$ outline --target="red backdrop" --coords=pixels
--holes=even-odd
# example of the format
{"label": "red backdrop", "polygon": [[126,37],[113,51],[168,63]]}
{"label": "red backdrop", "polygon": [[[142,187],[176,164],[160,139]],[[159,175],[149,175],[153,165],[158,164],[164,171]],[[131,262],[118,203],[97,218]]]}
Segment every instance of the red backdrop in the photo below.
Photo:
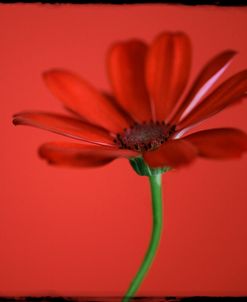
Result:
{"label": "red backdrop", "polygon": [[[20,5],[0,5],[0,24],[1,46],[0,66],[1,100],[1,145],[0,262],[0,295],[40,294],[75,295],[123,295],[140,264],[149,240],[151,228],[151,208],[149,188],[147,179],[136,175],[126,160],[118,160],[105,167],[96,169],[75,169],[51,167],[37,157],[37,148],[41,143],[62,138],[54,134],[28,127],[14,127],[11,123],[12,114],[23,110],[36,109],[61,112],[63,107],[48,91],[41,79],[41,72],[56,67],[63,67],[81,74],[97,87],[103,89],[109,89],[105,67],[105,56],[108,48],[113,42],[135,37],[150,41],[162,30],[183,30],[192,38],[194,54],[192,79],[206,61],[220,51],[231,48],[238,50],[239,54],[223,78],[247,67],[247,45],[246,40],[247,10],[243,8],[189,7],[182,6],[152,5],[115,6],[107,5]],[[164,191],[164,231],[159,251],[152,267],[140,290],[138,295],[152,295],[229,294],[240,295],[247,294],[247,209],[246,170],[247,156],[239,160],[219,161],[198,160],[190,167],[168,173],[163,177]],[[228,109],[205,123],[202,127],[234,126],[247,131],[246,103]]]}

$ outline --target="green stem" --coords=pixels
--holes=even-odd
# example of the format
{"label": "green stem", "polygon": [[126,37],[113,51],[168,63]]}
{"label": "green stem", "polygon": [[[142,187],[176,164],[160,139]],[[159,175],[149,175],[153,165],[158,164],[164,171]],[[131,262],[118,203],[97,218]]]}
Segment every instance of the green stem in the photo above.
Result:
{"label": "green stem", "polygon": [[128,290],[125,296],[121,302],[128,302],[134,295],[138,289],[142,282],[149,269],[150,268],[159,245],[161,235],[162,227],[162,183],[161,174],[157,174],[149,176],[150,185],[151,189],[152,197],[153,225],[151,238],[148,249],[145,255],[141,266],[136,275],[132,281]]}

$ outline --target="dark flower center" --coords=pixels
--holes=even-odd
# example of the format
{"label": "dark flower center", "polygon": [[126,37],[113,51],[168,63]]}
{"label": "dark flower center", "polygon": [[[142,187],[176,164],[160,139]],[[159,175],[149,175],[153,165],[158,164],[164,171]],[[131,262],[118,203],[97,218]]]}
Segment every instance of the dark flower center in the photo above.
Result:
{"label": "dark flower center", "polygon": [[158,122],[151,122],[140,124],[136,124],[127,129],[124,129],[123,133],[118,134],[114,142],[118,144],[119,148],[126,149],[134,150],[142,152],[144,151],[153,150],[157,148],[165,142],[173,134],[175,130],[175,126],[173,126],[166,124],[162,121],[162,122],[156,121]]}

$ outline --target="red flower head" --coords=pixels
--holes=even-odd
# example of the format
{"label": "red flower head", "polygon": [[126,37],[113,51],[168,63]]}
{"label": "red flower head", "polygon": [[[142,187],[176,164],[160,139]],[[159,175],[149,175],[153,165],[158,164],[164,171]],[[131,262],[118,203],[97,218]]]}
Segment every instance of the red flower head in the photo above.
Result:
{"label": "red flower head", "polygon": [[211,88],[229,65],[236,52],[231,50],[224,51],[212,59],[202,70],[184,97],[180,99],[187,84],[191,67],[191,44],[187,35],[179,32],[175,33],[163,32],[149,46],[141,40],[130,40],[126,42],[117,43],[111,47],[107,59],[107,67],[110,80],[113,90],[113,95],[104,94],[98,91],[84,80],[73,73],[63,70],[52,70],[44,73],[44,81],[53,94],[60,99],[73,116],[42,112],[27,112],[16,114],[13,121],[15,125],[20,124],[30,125],[41,128],[76,139],[81,143],[59,142],[44,143],[39,150],[39,154],[50,163],[58,165],[87,166],[100,166],[106,164],[119,157],[125,157],[132,160],[143,158],[150,168],[165,167],[176,167],[190,163],[198,156],[215,159],[239,157],[247,148],[247,135],[240,130],[231,128],[220,128],[201,131],[185,136],[184,133],[191,129],[199,123],[227,107],[240,101],[246,96],[247,86],[247,69],[234,75],[210,92]]}

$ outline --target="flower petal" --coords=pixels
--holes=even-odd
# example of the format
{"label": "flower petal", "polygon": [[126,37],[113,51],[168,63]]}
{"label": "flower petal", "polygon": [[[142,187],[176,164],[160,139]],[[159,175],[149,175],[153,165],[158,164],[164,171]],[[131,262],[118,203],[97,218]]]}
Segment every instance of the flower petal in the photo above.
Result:
{"label": "flower petal", "polygon": [[51,92],[63,102],[65,106],[78,113],[86,120],[92,123],[114,132],[122,131],[123,128],[128,127],[128,122],[109,100],[78,76],[68,71],[62,70],[51,70],[43,74],[44,80]]}
{"label": "flower petal", "polygon": [[222,110],[226,107],[233,104],[238,102],[243,99],[246,95],[247,89],[247,70],[244,70],[234,75],[223,83],[199,104],[179,123],[177,128],[182,129],[195,124],[213,115]]}
{"label": "flower petal", "polygon": [[183,100],[171,122],[172,123],[176,124],[180,118],[182,115],[182,117],[189,113],[200,101],[202,98],[214,84],[218,79],[224,72],[231,62],[236,52],[232,50],[228,50],[219,54],[211,60],[208,63],[202,70],[198,76],[195,81],[184,100]]}
{"label": "flower petal", "polygon": [[102,128],[92,125],[88,123],[75,118],[59,114],[48,113],[44,112],[24,112],[15,115],[13,121],[14,125],[28,125],[44,129],[59,134],[76,139],[88,142],[105,145],[113,145],[113,139],[110,135],[109,132]]}
{"label": "flower petal", "polygon": [[156,38],[150,48],[147,59],[146,82],[154,103],[156,118],[158,120],[162,120],[166,119],[174,108],[178,101],[187,83],[191,65],[191,46],[190,41],[187,35],[183,33],[173,33],[165,32]]}
{"label": "flower petal", "polygon": [[109,163],[115,159],[120,157],[124,157],[128,158],[133,157],[138,155],[138,153],[127,150],[123,150],[115,148],[109,148],[95,145],[87,144],[82,144],[63,142],[51,142],[42,145],[39,149],[39,153],[40,157],[46,159],[50,164],[59,165],[71,166],[84,167],[96,167],[104,165]]}
{"label": "flower petal", "polygon": [[177,167],[189,164],[194,160],[197,155],[197,149],[190,143],[181,139],[175,140],[170,140],[166,142],[159,148],[157,150],[146,152],[143,155],[145,162],[150,166],[154,168],[168,166],[173,167]]}
{"label": "flower petal", "polygon": [[230,128],[220,128],[216,129],[213,129],[201,131],[194,133],[183,138],[184,140],[189,142],[195,146],[198,150],[200,156],[208,158],[223,159],[228,158],[241,157],[242,153],[247,151],[247,135],[242,131],[238,129]]}
{"label": "flower petal", "polygon": [[103,94],[105,98],[108,98],[109,102],[111,102],[116,108],[124,117],[128,122],[129,125],[131,125],[135,124],[135,120],[131,117],[128,111],[124,110],[113,95],[109,93],[104,91],[104,92],[101,93]]}
{"label": "flower petal", "polygon": [[145,61],[147,50],[147,45],[141,41],[137,40],[131,40],[127,42],[115,44],[109,51],[107,64],[109,73],[109,77],[112,84],[113,90],[117,100],[122,107],[128,112],[136,122],[141,122],[150,120],[152,118],[151,111],[151,107],[148,92],[145,83]]}

